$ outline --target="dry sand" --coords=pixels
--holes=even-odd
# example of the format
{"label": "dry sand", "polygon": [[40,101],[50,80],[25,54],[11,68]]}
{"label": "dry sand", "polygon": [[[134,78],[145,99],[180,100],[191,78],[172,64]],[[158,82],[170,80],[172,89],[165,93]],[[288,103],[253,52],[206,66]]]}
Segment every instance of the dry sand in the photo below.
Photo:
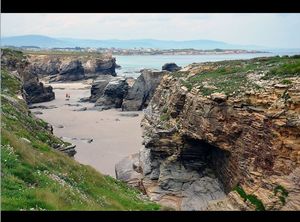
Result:
{"label": "dry sand", "polygon": [[[40,111],[44,113],[36,116],[54,125],[53,126],[55,136],[61,137],[66,141],[76,144],[76,152],[75,159],[83,164],[90,165],[103,174],[108,174],[115,177],[115,164],[123,158],[131,154],[138,152],[142,145],[142,132],[140,126],[140,122],[143,116],[143,112],[131,112],[140,114],[136,117],[128,117],[120,116],[121,111],[117,109],[113,109],[104,111],[89,110],[83,111],[74,111],[74,109],[79,109],[85,107],[93,107],[94,103],[78,102],[80,98],[90,96],[90,85],[86,82],[76,82],[74,83],[59,83],[51,84],[55,93],[55,100],[33,105],[46,105],[44,106],[54,105],[58,108],[50,109],[32,109],[33,112]],[[65,100],[66,93],[70,93],[70,101]],[[90,143],[82,139],[87,139],[89,138],[94,140]],[[80,104],[80,106],[69,106],[65,104]]]}

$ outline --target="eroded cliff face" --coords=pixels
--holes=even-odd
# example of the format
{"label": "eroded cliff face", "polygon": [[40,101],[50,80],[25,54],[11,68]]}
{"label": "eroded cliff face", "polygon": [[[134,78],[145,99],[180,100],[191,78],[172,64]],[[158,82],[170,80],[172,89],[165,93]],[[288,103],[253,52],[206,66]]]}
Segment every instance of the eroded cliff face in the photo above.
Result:
{"label": "eroded cliff face", "polygon": [[[142,122],[144,142],[144,146],[133,162],[132,171],[140,173],[140,179],[135,184],[154,200],[164,205],[170,206],[178,210],[300,210],[300,204],[300,61],[298,56],[281,58],[277,57],[212,63],[193,64],[178,72],[164,76],[151,101],[145,113],[145,117]],[[130,183],[133,179],[127,176],[124,180]]]}
{"label": "eroded cliff face", "polygon": [[41,77],[48,77],[50,82],[57,81],[73,81],[82,79],[87,78],[95,78],[100,75],[109,75],[116,76],[115,67],[116,69],[116,61],[113,57],[106,55],[99,54],[91,55],[75,55],[52,54],[46,55],[30,54],[29,59],[31,63],[30,68],[31,72]]}
{"label": "eroded cliff face", "polygon": [[38,76],[34,73],[31,72],[30,63],[28,57],[24,56],[22,52],[14,51],[6,49],[2,49],[1,52],[1,66],[5,69],[10,72],[22,81],[22,87],[23,91],[22,92],[23,96],[28,104],[49,101],[54,100],[55,96],[51,86],[45,87],[39,80]]}

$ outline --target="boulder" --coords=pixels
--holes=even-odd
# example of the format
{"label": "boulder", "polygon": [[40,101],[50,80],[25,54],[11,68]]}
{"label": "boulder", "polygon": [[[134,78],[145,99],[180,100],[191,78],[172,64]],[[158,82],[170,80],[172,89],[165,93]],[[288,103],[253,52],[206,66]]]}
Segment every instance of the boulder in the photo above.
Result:
{"label": "boulder", "polygon": [[154,93],[162,78],[166,73],[167,72],[160,72],[148,70],[142,70],[141,74],[134,83],[132,87],[130,88],[129,89],[127,94],[123,101],[122,108],[123,111],[134,111],[141,110],[147,107]]}
{"label": "boulder", "polygon": [[63,81],[67,80],[68,81],[72,81],[79,80],[84,78],[84,69],[82,65],[81,61],[77,60],[73,60],[71,61],[66,63],[62,63],[60,67],[60,71],[55,80],[58,81]]}
{"label": "boulder", "polygon": [[210,98],[214,101],[219,103],[224,102],[227,100],[228,96],[223,93],[212,93],[210,96]]}
{"label": "boulder", "polygon": [[124,96],[126,95],[128,89],[128,85],[125,78],[123,77],[114,77],[105,87],[101,96],[101,97],[96,100],[95,104],[99,109],[99,107],[103,110],[109,109],[112,108],[120,108],[122,104]]}
{"label": "boulder", "polygon": [[130,117],[136,117],[140,115],[137,113],[122,113],[118,115],[121,115],[119,116]]}
{"label": "boulder", "polygon": [[55,99],[55,95],[51,86],[44,87],[43,83],[34,81],[28,81],[23,84],[23,87],[26,93],[25,98],[28,104],[37,103],[48,101]]}
{"label": "boulder", "polygon": [[178,66],[174,63],[167,63],[162,66],[162,70],[172,72],[178,71],[182,68]]}
{"label": "boulder", "polygon": [[104,76],[100,76],[95,80],[93,81],[91,89],[91,95],[89,99],[90,102],[96,102],[96,100],[104,95],[104,90],[105,88],[108,84],[113,78],[112,76],[108,75],[102,75]]}
{"label": "boulder", "polygon": [[139,165],[139,154],[134,154],[124,158],[119,162],[115,165],[115,169],[116,179],[123,181],[132,186],[137,188],[141,188],[141,183],[140,178],[141,180],[141,174],[135,171],[134,168],[136,168],[137,165]]}

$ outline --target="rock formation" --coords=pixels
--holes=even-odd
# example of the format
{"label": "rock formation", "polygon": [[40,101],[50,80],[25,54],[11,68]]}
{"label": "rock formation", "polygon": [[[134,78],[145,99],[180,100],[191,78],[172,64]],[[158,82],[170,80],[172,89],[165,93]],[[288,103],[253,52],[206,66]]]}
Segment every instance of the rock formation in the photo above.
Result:
{"label": "rock formation", "polygon": [[123,77],[113,77],[109,76],[111,77],[101,77],[96,80],[92,85],[91,92],[91,101],[95,101],[95,106],[98,109],[104,110],[112,108],[120,108],[123,102],[123,99],[126,94],[128,89],[128,85],[125,78]]}
{"label": "rock formation", "polygon": [[53,54],[45,55],[40,55],[30,54],[29,57],[31,63],[30,68],[31,72],[41,77],[48,77],[50,81],[71,81],[78,80],[86,78],[95,78],[101,75],[109,75],[116,76],[115,67],[116,69],[116,61],[114,57],[106,56],[101,54],[89,55],[57,55]]}
{"label": "rock formation", "polygon": [[91,88],[91,92],[90,101],[95,102],[95,106],[101,109],[118,108],[122,108],[123,111],[134,111],[141,110],[146,108],[153,95],[163,76],[167,72],[159,72],[147,70],[143,70],[140,76],[135,80],[131,78],[120,77],[116,77],[108,75],[102,75],[97,77],[94,81]]}
{"label": "rock formation", "polygon": [[167,63],[163,65],[162,68],[163,71],[175,72],[180,70],[182,68],[176,65],[178,64],[172,63]]}
{"label": "rock formation", "polygon": [[134,111],[141,110],[147,107],[151,99],[165,72],[160,72],[148,70],[142,70],[140,75],[136,80],[131,88],[129,88],[128,92],[124,99],[122,106],[122,110],[127,111]]}
{"label": "rock formation", "polygon": [[6,49],[2,49],[1,52],[1,65],[9,71],[15,74],[19,78],[21,79],[23,88],[24,89],[23,93],[23,97],[26,99],[27,103],[37,103],[42,102],[54,100],[55,96],[51,86],[44,87],[43,83],[39,82],[38,76],[34,73],[31,72],[30,63],[27,58],[23,53]]}
{"label": "rock formation", "polygon": [[273,57],[248,60],[226,61],[213,63],[193,64],[180,71],[164,76],[147,109],[142,123],[144,142],[144,146],[141,150],[129,164],[121,163],[128,169],[121,171],[116,168],[118,178],[123,179],[122,173],[126,171],[125,182],[131,181],[147,194],[153,200],[179,210],[300,210],[300,204],[300,91],[300,60],[296,57]]}

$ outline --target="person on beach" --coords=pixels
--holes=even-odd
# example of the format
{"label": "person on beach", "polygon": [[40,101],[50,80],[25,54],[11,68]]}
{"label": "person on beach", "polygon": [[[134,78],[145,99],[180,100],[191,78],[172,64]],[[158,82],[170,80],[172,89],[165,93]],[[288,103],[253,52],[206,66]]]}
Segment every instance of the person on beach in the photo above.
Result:
{"label": "person on beach", "polygon": [[67,92],[66,94],[66,100],[69,100],[70,98],[70,96]]}

